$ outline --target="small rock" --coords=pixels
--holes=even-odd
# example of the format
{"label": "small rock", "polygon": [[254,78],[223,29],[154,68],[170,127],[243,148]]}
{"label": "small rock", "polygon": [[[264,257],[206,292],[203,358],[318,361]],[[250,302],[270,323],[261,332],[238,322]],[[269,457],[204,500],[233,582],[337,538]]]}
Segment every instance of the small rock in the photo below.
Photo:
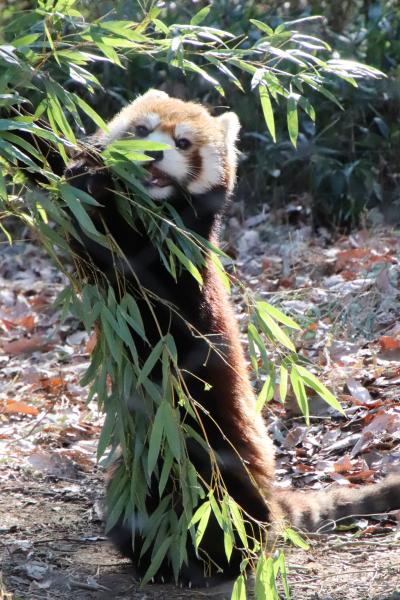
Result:
{"label": "small rock", "polygon": [[252,249],[260,245],[260,237],[258,232],[254,230],[250,230],[244,232],[238,243],[238,248],[241,255],[248,253]]}

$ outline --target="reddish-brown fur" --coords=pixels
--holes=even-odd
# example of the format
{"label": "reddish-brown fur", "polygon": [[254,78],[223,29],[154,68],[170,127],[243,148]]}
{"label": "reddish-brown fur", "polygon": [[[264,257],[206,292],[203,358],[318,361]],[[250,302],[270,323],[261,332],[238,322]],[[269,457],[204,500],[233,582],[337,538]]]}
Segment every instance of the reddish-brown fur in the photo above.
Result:
{"label": "reddish-brown fur", "polygon": [[[327,491],[306,493],[280,490],[274,486],[274,451],[262,418],[255,412],[255,399],[232,305],[210,258],[203,270],[204,285],[201,289],[190,275],[184,271],[176,283],[166,272],[150,241],[141,232],[139,236],[127,227],[114,208],[112,192],[105,192],[103,218],[121,247],[130,258],[131,266],[143,285],[175,305],[179,313],[193,325],[201,336],[195,338],[178,317],[160,304],[155,306],[163,332],[169,331],[174,335],[181,367],[196,376],[187,375],[187,386],[192,397],[205,408],[204,425],[211,446],[219,459],[221,471],[229,492],[241,505],[248,516],[260,521],[268,521],[277,529],[285,522],[314,531],[325,522],[356,513],[383,511],[400,508],[400,476],[393,476],[379,484],[355,489],[333,488]],[[201,172],[205,159],[201,152],[202,146],[214,148],[222,168],[219,181],[199,194],[191,194],[190,201],[176,189],[168,200],[174,204],[187,227],[217,244],[220,216],[233,185],[236,167],[234,141],[237,133],[230,134],[228,125],[213,117],[201,106],[150,93],[137,100],[110,123],[111,136],[126,137],[145,114],[156,113],[160,119],[160,130],[174,136],[177,124],[190,123],[193,134],[193,146],[188,154]],[[223,534],[211,519],[201,546],[224,570],[223,577],[236,577],[242,556],[240,552],[233,555],[229,565],[224,557]],[[143,573],[149,563],[149,555],[140,556],[140,534],[132,551],[130,523],[120,522],[112,534],[120,548],[133,559],[139,573]],[[188,548],[189,564],[182,572],[182,579],[201,582],[204,568],[192,548]],[[96,171],[82,173],[82,158],[70,165],[70,176],[75,178],[75,183],[90,191]],[[208,457],[196,447],[189,448],[189,455],[205,481],[210,477]],[[111,258],[99,254],[88,241],[85,250],[114,283],[109,265]],[[160,335],[143,304],[143,317],[150,341],[155,344]],[[149,493],[149,513],[157,506],[157,485],[152,481]],[[166,562],[160,570],[165,578],[171,571]],[[209,382],[211,388],[206,392],[200,380]],[[149,350],[142,348],[141,360],[145,360]],[[208,348],[206,337],[217,347]],[[104,133],[97,136],[104,141]],[[101,188],[107,189],[102,179]],[[143,266],[143,255],[147,266]]]}

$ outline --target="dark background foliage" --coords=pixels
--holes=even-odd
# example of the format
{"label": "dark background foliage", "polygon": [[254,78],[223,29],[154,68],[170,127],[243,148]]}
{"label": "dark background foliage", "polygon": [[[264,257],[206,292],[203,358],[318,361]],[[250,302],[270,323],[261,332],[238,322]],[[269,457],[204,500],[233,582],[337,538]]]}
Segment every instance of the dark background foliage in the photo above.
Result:
{"label": "dark background foliage", "polygon": [[[366,209],[377,207],[389,223],[400,223],[399,165],[400,133],[398,125],[400,114],[400,4],[395,0],[338,0],[334,1],[300,0],[265,2],[230,0],[214,0],[205,24],[223,28],[240,36],[248,31],[249,19],[256,18],[276,27],[281,21],[322,14],[324,18],[304,25],[304,30],[325,40],[344,58],[365,62],[383,71],[387,77],[380,80],[359,80],[357,88],[332,77],[331,88],[338,101],[337,105],[320,95],[310,99],[316,110],[315,124],[302,112],[297,149],[292,146],[287,134],[285,106],[279,107],[276,114],[278,143],[274,143],[266,129],[259,104],[250,94],[244,94],[232,85],[227,98],[220,97],[211,84],[192,73],[183,74],[173,67],[135,56],[123,71],[108,64],[97,63],[94,69],[103,86],[102,92],[97,94],[94,109],[107,119],[139,93],[151,87],[158,87],[185,99],[196,98],[218,110],[229,104],[238,114],[242,122],[241,159],[237,197],[252,211],[267,203],[272,209],[290,204],[295,214],[305,214],[312,210],[315,226],[344,227],[355,226],[363,222]],[[82,2],[90,19],[113,13],[114,18],[135,20],[154,3],[123,0],[116,1]],[[183,22],[209,2],[184,0],[164,3],[162,17],[164,23]],[[32,7],[35,3],[19,0],[6,2],[5,15]],[[62,82],[85,98],[85,90],[73,79]],[[93,105],[93,97],[86,92],[86,100]]]}

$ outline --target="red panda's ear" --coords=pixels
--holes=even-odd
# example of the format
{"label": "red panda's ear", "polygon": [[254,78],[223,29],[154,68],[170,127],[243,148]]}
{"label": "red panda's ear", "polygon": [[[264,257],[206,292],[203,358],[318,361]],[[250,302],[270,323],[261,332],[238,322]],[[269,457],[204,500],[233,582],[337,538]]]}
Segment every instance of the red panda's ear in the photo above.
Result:
{"label": "red panda's ear", "polygon": [[151,88],[140,97],[143,98],[148,98],[150,97],[164,99],[169,97],[167,93],[163,91]]}
{"label": "red panda's ear", "polygon": [[226,112],[221,115],[217,118],[223,128],[227,145],[234,145],[238,137],[240,129],[240,122],[238,116],[233,112]]}

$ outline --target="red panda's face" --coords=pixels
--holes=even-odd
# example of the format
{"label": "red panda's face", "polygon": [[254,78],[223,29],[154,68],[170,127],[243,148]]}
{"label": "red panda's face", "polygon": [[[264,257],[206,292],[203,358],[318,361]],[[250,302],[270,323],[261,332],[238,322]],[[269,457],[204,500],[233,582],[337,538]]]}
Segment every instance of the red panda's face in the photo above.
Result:
{"label": "red panda's face", "polygon": [[108,142],[130,138],[161,142],[170,147],[166,150],[146,154],[153,155],[153,160],[145,165],[149,174],[146,183],[150,196],[157,200],[169,199],[177,187],[186,190],[191,194],[202,194],[220,185],[230,191],[234,185],[236,166],[236,150],[235,143],[240,126],[237,116],[233,113],[226,113],[218,117],[213,117],[203,106],[173,98],[162,92],[150,90],[121,111],[109,124]]}

